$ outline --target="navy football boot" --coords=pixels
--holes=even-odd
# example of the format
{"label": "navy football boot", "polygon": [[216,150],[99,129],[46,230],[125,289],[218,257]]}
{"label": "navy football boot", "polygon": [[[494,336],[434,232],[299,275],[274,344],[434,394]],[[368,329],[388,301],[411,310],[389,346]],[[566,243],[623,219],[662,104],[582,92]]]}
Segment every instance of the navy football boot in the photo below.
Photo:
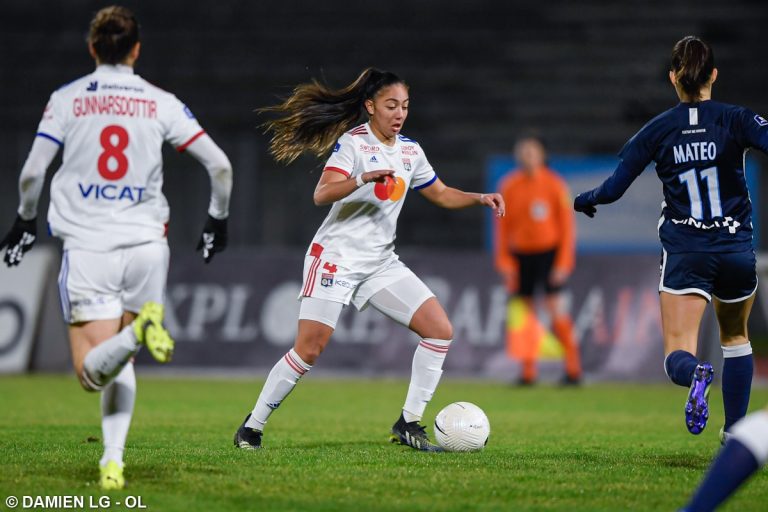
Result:
{"label": "navy football boot", "polygon": [[709,416],[708,403],[707,403],[714,371],[710,363],[704,362],[697,365],[693,374],[693,380],[689,392],[685,408],[685,415],[686,425],[690,433],[697,435],[703,431],[706,425]]}

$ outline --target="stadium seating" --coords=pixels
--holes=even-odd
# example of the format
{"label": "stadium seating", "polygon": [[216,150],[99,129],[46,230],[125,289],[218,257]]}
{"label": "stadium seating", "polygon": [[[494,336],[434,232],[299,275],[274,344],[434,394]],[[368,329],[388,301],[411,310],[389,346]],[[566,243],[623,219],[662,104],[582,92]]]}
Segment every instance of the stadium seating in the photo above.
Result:
{"label": "stadium seating", "polygon": [[[236,244],[305,245],[326,211],[313,206],[310,197],[320,165],[309,157],[288,170],[279,170],[266,153],[266,140],[255,127],[260,122],[253,110],[290,91],[290,86],[316,75],[340,86],[353,78],[362,67],[373,65],[398,71],[412,86],[413,109],[405,133],[422,143],[443,180],[474,191],[481,188],[486,155],[508,151],[516,134],[528,128],[540,129],[556,153],[613,153],[651,116],[676,102],[666,80],[667,59],[672,45],[682,34],[697,33],[713,42],[721,73],[716,96],[768,112],[768,99],[764,91],[768,70],[755,64],[764,35],[755,29],[741,30],[744,21],[765,15],[756,0],[648,1],[634,3],[634,16],[627,18],[627,6],[592,0],[577,3],[560,0],[518,6],[517,2],[427,0],[420,2],[395,1],[377,5],[354,2],[313,3],[297,17],[293,4],[267,3],[199,4],[172,0],[139,8],[144,44],[138,72],[186,101],[234,162],[238,184],[233,203],[232,241]],[[12,218],[17,196],[10,175],[20,170],[48,93],[63,82],[90,71],[91,63],[82,41],[91,12],[84,1],[48,6],[45,14],[23,0],[9,0],[0,23],[0,39],[7,50],[0,54],[0,100],[4,114],[0,144],[7,173],[0,191],[2,220]],[[400,220],[399,243],[478,247],[482,239],[481,210],[456,213],[433,208],[422,201],[411,201]],[[170,237],[191,246],[203,222],[208,182],[192,161],[168,154],[166,190],[175,215]],[[5,73],[8,69],[25,69],[13,79]],[[451,229],[434,229],[448,223]]]}

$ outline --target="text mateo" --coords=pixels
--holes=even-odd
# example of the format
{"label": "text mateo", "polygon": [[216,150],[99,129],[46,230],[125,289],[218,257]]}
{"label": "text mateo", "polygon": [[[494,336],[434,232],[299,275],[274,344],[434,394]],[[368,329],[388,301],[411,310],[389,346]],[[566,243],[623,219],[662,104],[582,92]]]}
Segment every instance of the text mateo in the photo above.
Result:
{"label": "text mateo", "polygon": [[107,95],[105,96],[91,96],[75,98],[73,102],[73,112],[76,117],[92,115],[112,115],[153,119],[157,118],[157,101],[123,96]]}
{"label": "text mateo", "polygon": [[716,156],[716,144],[713,142],[708,142],[697,142],[674,146],[673,148],[674,154],[674,160],[676,164],[694,161],[700,161],[715,160]]}

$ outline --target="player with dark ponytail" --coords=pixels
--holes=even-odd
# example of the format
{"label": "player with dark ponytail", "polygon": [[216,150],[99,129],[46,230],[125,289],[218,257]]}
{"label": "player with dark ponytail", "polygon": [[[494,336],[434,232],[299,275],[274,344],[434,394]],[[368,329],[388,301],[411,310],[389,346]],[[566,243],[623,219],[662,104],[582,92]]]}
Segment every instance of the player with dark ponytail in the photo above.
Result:
{"label": "player with dark ponytail", "polygon": [[63,314],[68,327],[73,366],[85,391],[100,392],[104,451],[100,461],[100,486],[105,490],[121,489],[125,486],[123,457],[137,393],[133,357],[145,345],[157,362],[168,363],[175,344],[163,326],[165,292],[169,261],[169,249],[166,237],[170,207],[163,194],[162,144],[166,141],[197,159],[208,170],[212,187],[207,219],[197,246],[206,262],[226,247],[228,210],[232,184],[232,167],[226,155],[203,130],[188,107],[171,94],[156,87],[133,72],[140,53],[139,24],[130,9],[115,5],[98,10],[90,24],[87,46],[97,69],[57,90],[50,97],[19,180],[20,203],[17,218],[0,245],[5,250],[4,261],[9,266],[18,266],[37,238],[36,217],[45,174],[59,150],[63,149],[62,163],[52,179],[47,223],[51,233],[63,240],[64,248],[59,284]]}
{"label": "player with dark ponytail", "polygon": [[[671,67],[674,72],[675,80],[680,88],[690,100],[697,101],[701,97],[702,89],[706,87],[709,81],[713,82],[716,77],[716,71],[714,67],[714,55],[710,46],[697,37],[687,36],[676,43],[673,49],[671,61]],[[709,88],[711,95],[711,84]]]}
{"label": "player with dark ponytail", "polygon": [[288,164],[292,162],[303,152],[309,152],[320,158],[326,156],[331,148],[344,133],[357,124],[365,115],[364,102],[373,98],[376,92],[382,88],[395,84],[405,84],[396,74],[368,67],[354,82],[343,88],[335,90],[316,80],[297,86],[290,97],[279,105],[262,109],[261,112],[278,114],[282,116],[264,124],[265,128],[273,133],[271,144],[271,152],[278,162]]}
{"label": "player with dark ponytail", "polygon": [[746,183],[743,154],[751,147],[768,153],[768,121],[747,108],[711,101],[712,86],[717,77],[712,48],[698,37],[687,36],[674,45],[669,76],[680,100],[678,105],[654,118],[629,140],[620,153],[621,160],[614,174],[598,187],[575,198],[575,209],[591,217],[596,213],[596,205],[611,203],[619,199],[638,175],[653,161],[663,186],[664,201],[658,229],[663,249],[659,289],[665,354],[664,369],[673,383],[690,388],[685,408],[685,423],[691,433],[698,434],[705,428],[709,415],[708,396],[714,370],[711,364],[696,358],[699,327],[705,307],[711,301],[718,319],[723,356],[722,385],[725,418],[720,437],[722,443],[728,438],[732,426],[745,415],[748,408],[753,371],[752,350],[747,331],[747,321],[754,301],[757,283],[753,245],[752,210]]}
{"label": "player with dark ponytail", "polygon": [[500,216],[504,214],[504,203],[500,195],[471,193],[448,187],[438,178],[419,144],[399,133],[407,117],[410,100],[406,83],[394,73],[368,68],[346,87],[333,89],[317,81],[299,85],[284,103],[262,110],[278,115],[265,126],[272,133],[271,150],[278,162],[292,162],[305,151],[320,157],[330,154],[314,193],[316,205],[332,205],[328,215],[316,234],[306,254],[297,334],[294,346],[272,368],[254,408],[234,435],[234,446],[246,449],[260,448],[266,420],[293,389],[300,377],[310,370],[330,339],[343,307],[351,303],[361,310],[369,305],[418,334],[421,339],[413,358],[411,381],[402,411],[391,432],[391,440],[424,451],[441,451],[428,438],[420,419],[439,382],[444,361],[453,337],[452,326],[443,308],[428,287],[400,261],[394,250],[395,228],[408,189],[416,190],[439,207],[454,209],[478,205],[489,206]]}

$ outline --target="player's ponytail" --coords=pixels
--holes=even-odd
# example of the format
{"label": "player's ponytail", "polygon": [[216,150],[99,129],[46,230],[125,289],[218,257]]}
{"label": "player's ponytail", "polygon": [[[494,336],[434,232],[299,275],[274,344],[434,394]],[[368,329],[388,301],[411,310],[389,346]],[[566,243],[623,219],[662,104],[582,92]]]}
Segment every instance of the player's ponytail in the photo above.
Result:
{"label": "player's ponytail", "polygon": [[675,74],[677,80],[684,92],[690,96],[694,101],[699,99],[701,89],[711,78],[714,68],[714,55],[710,46],[701,39],[695,36],[686,36],[675,44],[672,52],[671,65],[672,70]]}
{"label": "player's ponytail", "polygon": [[306,151],[320,157],[327,153],[341,135],[360,122],[366,117],[365,101],[374,98],[382,88],[395,84],[404,84],[403,80],[393,73],[372,68],[367,68],[352,83],[340,89],[333,89],[315,79],[308,83],[298,85],[290,96],[278,105],[259,109],[259,112],[276,113],[278,117],[263,124],[266,132],[272,132],[270,151],[278,162],[289,164]]}
{"label": "player's ponytail", "polygon": [[139,39],[139,24],[132,11],[120,6],[110,6],[99,10],[91,21],[88,38],[98,57],[99,62],[106,64],[118,64],[124,61]]}

